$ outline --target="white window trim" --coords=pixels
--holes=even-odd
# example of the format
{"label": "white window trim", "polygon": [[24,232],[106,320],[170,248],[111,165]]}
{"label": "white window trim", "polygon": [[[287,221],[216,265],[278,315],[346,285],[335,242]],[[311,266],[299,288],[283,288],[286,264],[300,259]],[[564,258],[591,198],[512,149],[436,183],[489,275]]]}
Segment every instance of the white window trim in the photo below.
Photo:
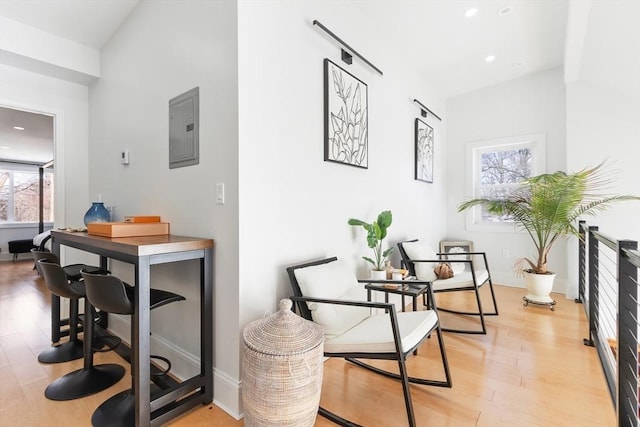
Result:
{"label": "white window trim", "polygon": [[[518,146],[528,146],[533,148],[532,171],[533,176],[546,172],[546,133],[537,133],[517,136],[471,142],[466,145],[466,200],[476,197],[478,185],[479,169],[479,162],[476,161],[480,153],[498,149],[507,149]],[[475,207],[466,211],[466,230],[471,231],[512,232],[519,231],[513,223],[489,223],[480,221],[480,207]]]}
{"label": "white window trim", "polygon": [[[39,224],[38,222],[5,222],[0,224],[0,229],[9,229],[30,228],[38,228]],[[54,223],[46,221],[43,224],[44,228],[47,229],[53,228]]]}
{"label": "white window trim", "polygon": [[[11,197],[7,208],[11,218],[7,221],[0,221],[0,228],[25,228],[32,227],[35,223],[37,226],[38,221],[32,222],[25,222],[15,221],[13,217],[14,202],[14,198]],[[9,171],[16,172],[39,173],[39,169],[36,165],[20,164],[13,164],[0,161],[0,169],[11,170]],[[55,179],[54,171],[50,170],[44,170],[44,175],[48,174],[54,176],[54,181]],[[13,178],[13,174],[8,185],[13,188],[14,183]],[[45,226],[48,224],[54,224],[50,221],[44,221]]]}

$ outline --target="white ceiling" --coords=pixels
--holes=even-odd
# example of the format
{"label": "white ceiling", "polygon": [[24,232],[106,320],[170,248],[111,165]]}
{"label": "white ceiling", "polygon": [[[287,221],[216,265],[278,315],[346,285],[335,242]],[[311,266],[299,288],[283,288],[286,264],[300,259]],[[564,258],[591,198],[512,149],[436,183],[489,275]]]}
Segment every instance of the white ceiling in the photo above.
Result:
{"label": "white ceiling", "polygon": [[0,0],[0,16],[8,18],[53,34],[72,41],[97,49],[101,49],[117,30],[125,19],[138,4],[140,0]]}
{"label": "white ceiling", "polygon": [[[449,97],[563,65],[568,11],[568,0],[389,0],[370,1],[360,2],[364,12],[368,13],[381,30],[401,35],[399,39],[407,42],[392,46],[402,56],[412,61],[427,80],[430,86],[437,88],[442,96]],[[478,10],[474,16],[466,17],[464,12],[473,7]],[[512,12],[502,15],[498,12],[504,7],[510,7]],[[488,64],[484,58],[492,54],[497,58]]]}
{"label": "white ceiling", "polygon": [[[53,160],[53,117],[41,114],[31,113],[18,110],[0,107],[0,160],[8,160],[43,164]],[[25,130],[15,130],[13,126],[20,126]]]}
{"label": "white ceiling", "polygon": [[[517,78],[524,75],[561,66],[563,62],[568,9],[568,0],[359,0],[353,2],[380,31],[392,32],[407,42],[390,47],[401,52],[427,79],[429,87],[435,87],[444,98]],[[0,16],[5,17],[96,49],[102,48],[141,0],[0,0]],[[478,13],[469,19],[463,13],[471,7],[478,7]],[[506,5],[512,8],[512,12],[502,16],[497,12]],[[8,136],[0,133],[0,144],[6,145]],[[495,55],[496,59],[490,63],[485,62],[486,55]],[[31,126],[26,126],[25,134],[29,134]],[[5,154],[0,150],[0,158],[6,158]],[[2,113],[3,119],[13,117]]]}

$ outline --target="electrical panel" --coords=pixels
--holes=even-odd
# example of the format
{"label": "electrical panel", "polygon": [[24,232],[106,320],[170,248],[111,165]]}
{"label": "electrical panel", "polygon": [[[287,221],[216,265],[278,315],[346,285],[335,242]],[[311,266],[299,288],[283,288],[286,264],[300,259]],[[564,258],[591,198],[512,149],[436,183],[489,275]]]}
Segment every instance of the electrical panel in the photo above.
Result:
{"label": "electrical panel", "polygon": [[191,90],[169,100],[169,169],[199,164],[199,88],[197,87]]}

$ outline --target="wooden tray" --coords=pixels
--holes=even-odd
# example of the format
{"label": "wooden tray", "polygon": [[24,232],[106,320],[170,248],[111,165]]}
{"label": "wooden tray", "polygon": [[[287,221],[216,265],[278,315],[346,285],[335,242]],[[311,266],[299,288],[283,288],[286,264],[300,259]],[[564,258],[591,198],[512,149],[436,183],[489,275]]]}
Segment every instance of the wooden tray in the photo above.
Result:
{"label": "wooden tray", "polygon": [[87,225],[87,230],[88,234],[106,237],[128,237],[139,236],[162,235],[169,235],[169,223],[162,223],[158,222],[150,223],[137,223],[115,222],[92,222]]}

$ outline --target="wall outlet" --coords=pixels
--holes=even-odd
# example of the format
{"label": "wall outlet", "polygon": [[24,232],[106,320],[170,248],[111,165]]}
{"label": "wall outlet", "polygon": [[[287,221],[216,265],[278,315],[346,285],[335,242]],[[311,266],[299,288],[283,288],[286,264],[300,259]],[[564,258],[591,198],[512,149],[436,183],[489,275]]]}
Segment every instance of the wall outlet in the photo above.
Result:
{"label": "wall outlet", "polygon": [[510,253],[508,249],[503,249],[502,252],[502,257],[504,258],[508,258],[510,257]]}

